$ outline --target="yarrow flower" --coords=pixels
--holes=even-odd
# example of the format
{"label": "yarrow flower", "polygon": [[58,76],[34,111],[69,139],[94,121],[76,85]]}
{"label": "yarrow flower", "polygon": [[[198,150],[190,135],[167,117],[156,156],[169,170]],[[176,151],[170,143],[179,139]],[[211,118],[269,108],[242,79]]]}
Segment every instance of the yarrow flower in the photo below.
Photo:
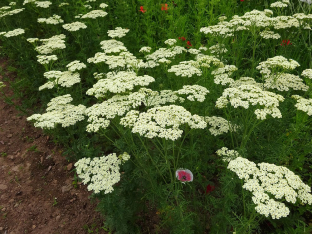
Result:
{"label": "yarrow flower", "polygon": [[130,30],[131,29],[124,29],[120,27],[116,27],[115,30],[108,30],[108,36],[112,38],[117,38],[115,37],[121,38],[125,36]]}
{"label": "yarrow flower", "polygon": [[312,116],[312,99],[310,98],[311,99],[306,99],[298,95],[292,95],[292,99],[293,98],[297,100],[297,104],[295,106],[297,109],[302,111],[306,113],[310,116]]}
{"label": "yarrow flower", "polygon": [[55,14],[51,17],[47,18],[38,18],[38,23],[43,23],[56,25],[64,22],[65,21],[61,19],[61,16]]}
{"label": "yarrow flower", "polygon": [[52,3],[53,2],[47,1],[34,1],[34,4],[38,7],[44,8],[48,8]]}
{"label": "yarrow flower", "polygon": [[176,178],[183,183],[188,182],[192,182],[193,180],[193,175],[191,171],[187,169],[180,169],[176,170]]}
{"label": "yarrow flower", "polygon": [[79,83],[81,79],[79,73],[75,73],[70,71],[63,71],[65,72],[57,71],[52,71],[54,70],[47,72],[44,73],[44,77],[48,79],[49,79],[49,81],[43,85],[39,87],[39,91],[40,91],[47,88],[47,89],[51,89],[57,85],[59,85],[63,87],[70,87],[77,83]]}
{"label": "yarrow flower", "polygon": [[84,68],[86,68],[86,65],[78,60],[76,60],[71,62],[67,65],[65,66],[69,69],[67,70],[73,72],[78,71]]}
{"label": "yarrow flower", "polygon": [[39,127],[43,129],[54,129],[57,124],[61,124],[63,127],[67,127],[76,123],[76,122],[84,120],[85,111],[86,107],[82,105],[75,106],[69,103],[73,100],[70,94],[65,95],[61,96],[51,99],[47,106],[46,113],[42,114],[35,114],[27,118],[28,121],[33,121],[35,127]]}
{"label": "yarrow flower", "polygon": [[71,23],[62,25],[63,28],[68,31],[77,31],[81,29],[86,29],[87,27],[87,25],[81,22],[76,21],[76,22]]}
{"label": "yarrow flower", "polygon": [[167,39],[164,43],[169,45],[172,46],[175,44],[176,44],[177,40],[175,39]]}
{"label": "yarrow flower", "polygon": [[122,118],[120,124],[126,127],[131,127],[133,133],[137,133],[142,136],[150,138],[158,137],[168,139],[174,141],[182,136],[183,130],[179,129],[180,125],[188,124],[191,129],[204,129],[207,125],[205,121],[203,121],[201,117],[197,115],[193,115],[184,108],[185,107],[174,105],[165,106],[153,108],[141,113],[137,111],[131,111],[127,113],[125,117]]}
{"label": "yarrow flower", "polygon": [[143,47],[138,51],[141,53],[150,53],[151,49],[151,47]]}
{"label": "yarrow flower", "polygon": [[7,38],[20,35],[25,33],[25,30],[20,28],[16,29],[15,29],[11,31],[4,33],[3,36],[7,37]]}
{"label": "yarrow flower", "polygon": [[121,177],[120,170],[120,165],[126,161],[130,159],[130,155],[128,153],[124,153],[118,157],[115,153],[113,153],[106,156],[91,158],[85,158],[81,159],[75,163],[76,171],[78,175],[82,180],[83,183],[89,185],[87,187],[89,191],[93,190],[95,194],[96,193],[104,192],[104,194],[110,193],[114,190],[113,186],[120,181]]}
{"label": "yarrow flower", "polygon": [[203,119],[211,126],[212,126],[209,130],[211,134],[215,136],[220,135],[224,133],[231,132],[236,132],[239,127],[236,125],[231,124],[230,122],[225,119],[221,117],[214,116],[210,117],[207,116]]}
{"label": "yarrow flower", "polygon": [[108,13],[102,10],[94,10],[92,11],[91,11],[81,16],[82,19],[90,18],[91,19],[95,19],[99,17],[105,17]]}
{"label": "yarrow flower", "polygon": [[284,97],[280,95],[268,91],[264,91],[260,88],[256,86],[252,85],[242,85],[236,88],[228,88],[224,90],[222,96],[217,99],[216,104],[216,108],[226,108],[229,102],[234,108],[241,107],[248,109],[250,105],[259,107],[253,112],[257,115],[257,119],[265,120],[267,115],[271,115],[274,118],[281,118],[282,116],[280,111],[277,107],[279,106],[279,102],[284,101]]}
{"label": "yarrow flower", "polygon": [[64,49],[66,48],[65,41],[66,36],[63,34],[59,34],[61,35],[57,35],[50,37],[52,38],[44,39],[39,39],[38,41],[42,42],[42,45],[40,46],[35,47],[35,49],[38,53],[43,54],[49,54],[53,53],[53,51],[60,49]]}
{"label": "yarrow flower", "polygon": [[235,150],[235,157],[228,157],[229,151],[225,146],[222,149],[217,151],[217,154],[221,156],[225,156],[224,161],[228,161],[229,163],[227,168],[236,173],[239,178],[244,181],[243,188],[251,192],[252,194],[252,200],[256,205],[255,210],[259,213],[267,217],[270,216],[274,219],[279,219],[288,216],[290,212],[289,208],[283,203],[276,200],[279,199],[285,199],[286,201],[294,204],[299,200],[304,204],[312,204],[311,188],[302,182],[300,178],[291,171],[285,167],[267,163],[258,163],[257,165],[253,162],[239,156],[239,155]]}
{"label": "yarrow flower", "polygon": [[52,61],[56,61],[58,59],[56,55],[49,55],[51,56],[43,55],[37,55],[37,59],[38,57],[37,61],[41,64],[46,65],[44,64],[48,64]]}

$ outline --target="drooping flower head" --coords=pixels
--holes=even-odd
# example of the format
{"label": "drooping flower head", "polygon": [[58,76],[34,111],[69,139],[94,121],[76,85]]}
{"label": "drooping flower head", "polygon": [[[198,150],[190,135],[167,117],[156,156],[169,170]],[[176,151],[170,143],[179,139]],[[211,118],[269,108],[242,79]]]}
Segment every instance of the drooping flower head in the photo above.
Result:
{"label": "drooping flower head", "polygon": [[191,171],[187,169],[178,169],[176,172],[176,178],[182,182],[182,183],[186,182],[190,182],[193,181],[193,175]]}

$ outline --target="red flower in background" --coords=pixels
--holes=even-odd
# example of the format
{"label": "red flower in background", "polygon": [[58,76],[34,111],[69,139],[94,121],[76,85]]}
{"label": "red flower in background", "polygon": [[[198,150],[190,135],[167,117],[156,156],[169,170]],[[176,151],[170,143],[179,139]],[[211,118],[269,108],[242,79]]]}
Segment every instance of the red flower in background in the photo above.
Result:
{"label": "red flower in background", "polygon": [[245,0],[240,0],[242,2]]}
{"label": "red flower in background", "polygon": [[280,44],[281,46],[292,45],[292,44],[289,39],[288,41],[286,40],[282,40],[282,43]]}
{"label": "red flower in background", "polygon": [[144,10],[143,6],[140,6],[140,10],[138,11],[142,11],[140,12],[145,13],[147,11],[145,10]]}
{"label": "red flower in background", "polygon": [[162,12],[163,10],[167,11],[168,9],[168,4],[161,4],[161,8]]}
{"label": "red flower in background", "polygon": [[215,186],[209,184],[206,189],[206,194],[207,194],[213,191],[214,189],[215,191]]}
{"label": "red flower in background", "polygon": [[187,41],[187,46],[188,44],[187,48],[190,48],[192,45],[190,41]]}
{"label": "red flower in background", "polygon": [[184,37],[180,37],[177,39],[184,41],[187,39]]}

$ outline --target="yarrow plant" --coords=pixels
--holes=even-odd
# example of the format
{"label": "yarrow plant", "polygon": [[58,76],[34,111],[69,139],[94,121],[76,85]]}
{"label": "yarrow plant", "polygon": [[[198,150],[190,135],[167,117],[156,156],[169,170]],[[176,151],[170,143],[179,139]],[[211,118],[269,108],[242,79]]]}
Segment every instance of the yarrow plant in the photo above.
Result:
{"label": "yarrow plant", "polygon": [[[304,204],[312,204],[311,188],[303,183],[299,177],[285,167],[267,163],[259,163],[258,166],[253,162],[245,158],[243,158],[235,151],[231,152],[225,147],[216,152],[218,155],[226,158],[224,160],[229,162],[227,169],[235,172],[240,179],[244,180],[243,188],[253,193],[252,201],[256,204],[255,210],[259,213],[267,217],[270,216],[274,219],[279,219],[288,216],[290,212],[289,208],[283,203],[275,199],[283,199],[290,203],[296,203],[298,199]],[[275,198],[271,199],[272,195]],[[234,157],[229,155],[235,155]]]}
{"label": "yarrow plant", "polygon": [[110,154],[106,156],[91,158],[85,158],[81,159],[75,163],[76,171],[78,175],[82,180],[83,184],[88,184],[88,189],[89,191],[93,190],[95,194],[96,193],[100,193],[102,190],[105,194],[110,193],[114,190],[113,186],[120,181],[121,177],[120,171],[120,165],[126,161],[130,160],[130,155],[126,152],[118,156],[114,153]]}

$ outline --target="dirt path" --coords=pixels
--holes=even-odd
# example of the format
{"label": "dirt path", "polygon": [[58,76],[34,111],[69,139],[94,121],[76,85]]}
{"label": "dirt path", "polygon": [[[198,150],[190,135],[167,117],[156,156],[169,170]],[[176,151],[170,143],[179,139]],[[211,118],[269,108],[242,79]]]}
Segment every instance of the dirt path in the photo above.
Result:
{"label": "dirt path", "polygon": [[[21,116],[17,110],[12,106],[5,103],[0,96],[0,233],[7,234],[36,233],[40,234],[57,233],[71,234],[84,233],[107,233],[101,228],[103,220],[99,214],[95,211],[95,205],[90,202],[88,197],[92,194],[86,190],[86,186],[73,184],[73,164],[68,162],[61,154],[61,149],[54,145],[50,138],[42,134],[41,129],[33,128],[32,124],[26,121],[26,116]],[[7,96],[11,96],[12,92],[9,87],[5,87],[4,90]],[[0,60],[0,66],[5,69],[6,64],[6,60]],[[14,79],[13,75],[6,72],[5,76]],[[0,81],[3,81],[3,76],[0,75]]]}

